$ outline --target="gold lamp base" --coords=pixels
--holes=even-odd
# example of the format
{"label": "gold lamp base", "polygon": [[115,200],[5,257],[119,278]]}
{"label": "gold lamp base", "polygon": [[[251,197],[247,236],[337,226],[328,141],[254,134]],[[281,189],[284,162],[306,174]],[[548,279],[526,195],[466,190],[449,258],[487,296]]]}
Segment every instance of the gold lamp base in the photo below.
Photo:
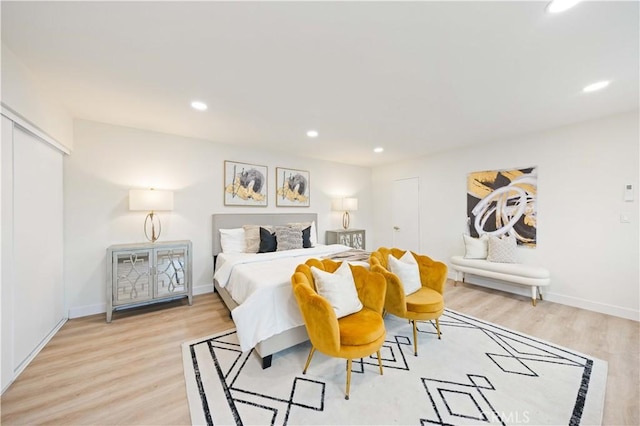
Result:
{"label": "gold lamp base", "polygon": [[[147,216],[145,220],[144,227],[145,236],[150,242],[154,243],[159,237],[161,233],[161,224],[160,220],[157,215],[156,216],[152,210]],[[150,224],[151,230],[151,238],[149,235],[148,229]],[[158,230],[156,235],[156,221]]]}
{"label": "gold lamp base", "polygon": [[345,211],[343,215],[342,222],[343,227],[346,231],[349,227],[350,223],[350,215],[348,211]]}

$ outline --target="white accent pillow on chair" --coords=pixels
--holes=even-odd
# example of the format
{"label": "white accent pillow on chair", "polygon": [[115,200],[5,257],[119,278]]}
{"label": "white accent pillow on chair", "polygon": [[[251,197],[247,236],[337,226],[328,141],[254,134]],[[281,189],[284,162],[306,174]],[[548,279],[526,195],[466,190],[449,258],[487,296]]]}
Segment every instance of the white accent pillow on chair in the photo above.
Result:
{"label": "white accent pillow on chair", "polygon": [[406,295],[409,295],[419,290],[422,287],[418,265],[410,251],[407,251],[400,259],[396,259],[392,254],[389,254],[388,263],[390,272],[391,272],[398,276],[403,286]]}
{"label": "white accent pillow on chair", "polygon": [[318,294],[328,300],[336,314],[337,318],[341,318],[361,310],[363,306],[359,298],[351,269],[347,262],[343,262],[334,273],[324,271],[313,266],[310,269],[313,276]]}

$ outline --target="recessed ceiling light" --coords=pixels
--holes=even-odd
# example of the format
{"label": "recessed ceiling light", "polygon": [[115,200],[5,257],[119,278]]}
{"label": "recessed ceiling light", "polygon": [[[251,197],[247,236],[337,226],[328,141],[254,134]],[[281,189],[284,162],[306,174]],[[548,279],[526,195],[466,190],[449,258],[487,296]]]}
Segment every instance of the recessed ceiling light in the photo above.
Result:
{"label": "recessed ceiling light", "polygon": [[308,137],[314,138],[318,136],[319,135],[318,131],[314,130],[310,130],[306,133]]}
{"label": "recessed ceiling light", "polygon": [[583,92],[591,92],[599,90],[604,88],[608,86],[610,82],[608,81],[599,81],[601,82],[594,83],[587,86],[583,88]]}
{"label": "recessed ceiling light", "polygon": [[207,110],[207,105],[203,102],[198,101],[195,101],[191,102],[191,107],[195,109],[200,111],[204,111]]}
{"label": "recessed ceiling light", "polygon": [[384,148],[380,147],[377,147],[372,150],[376,153],[380,153],[384,151]]}
{"label": "recessed ceiling light", "polygon": [[547,6],[546,10],[550,13],[559,13],[567,10],[573,7],[582,0],[552,0]]}

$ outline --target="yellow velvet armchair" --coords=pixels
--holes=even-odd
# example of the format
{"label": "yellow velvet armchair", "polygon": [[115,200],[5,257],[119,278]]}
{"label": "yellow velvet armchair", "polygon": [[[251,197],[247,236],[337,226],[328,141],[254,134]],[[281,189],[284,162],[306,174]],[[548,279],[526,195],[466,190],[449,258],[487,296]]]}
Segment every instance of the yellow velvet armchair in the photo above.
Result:
{"label": "yellow velvet armchair", "polygon": [[440,333],[439,318],[444,311],[444,300],[443,296],[447,275],[447,267],[444,263],[435,261],[428,257],[411,252],[417,263],[420,275],[421,287],[418,291],[409,295],[405,295],[405,291],[402,283],[397,275],[389,271],[388,262],[388,256],[392,255],[399,260],[406,252],[396,248],[388,248],[382,247],[371,253],[370,259],[371,271],[381,273],[386,279],[387,283],[385,305],[385,311],[402,318],[408,319],[413,325],[414,349],[414,355],[417,356],[417,328],[416,321],[435,320],[438,339],[441,337]]}
{"label": "yellow velvet armchair", "polygon": [[318,294],[310,266],[314,266],[323,271],[333,273],[342,264],[329,260],[310,259],[304,264],[298,266],[292,278],[292,283],[295,297],[301,311],[312,346],[303,371],[305,375],[316,349],[329,356],[347,359],[347,371],[345,399],[349,399],[352,359],[362,358],[376,352],[381,376],[383,372],[380,349],[384,342],[386,333],[382,316],[386,285],[383,275],[371,272],[362,266],[349,265],[354,279],[358,296],[363,306],[361,310],[338,319],[330,302]]}

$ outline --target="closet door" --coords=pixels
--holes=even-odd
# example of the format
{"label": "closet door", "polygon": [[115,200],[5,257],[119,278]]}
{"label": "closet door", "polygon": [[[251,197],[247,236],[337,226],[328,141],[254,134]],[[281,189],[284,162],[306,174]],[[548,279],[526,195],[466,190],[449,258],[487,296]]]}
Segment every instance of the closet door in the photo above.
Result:
{"label": "closet door", "polygon": [[2,280],[0,286],[1,318],[1,336],[0,347],[2,351],[0,355],[1,367],[0,373],[1,383],[1,389],[4,390],[13,379],[14,374],[13,351],[13,268],[12,256],[13,246],[13,229],[12,208],[13,178],[12,174],[13,122],[2,115],[1,129],[2,133],[1,158],[1,188],[2,200],[1,217],[2,221],[1,232],[1,274]]}
{"label": "closet door", "polygon": [[64,317],[63,252],[63,155],[46,143],[15,125],[14,132],[14,251],[15,284],[14,286],[15,362],[20,363],[27,359],[31,353],[53,330]]}
{"label": "closet door", "polygon": [[[63,268],[63,154],[53,147],[14,122],[12,128],[12,140],[8,140],[3,128],[2,155],[2,356],[3,388],[19,374],[65,320]],[[4,356],[10,357],[10,365],[5,365]],[[3,127],[6,120],[3,116]]]}

